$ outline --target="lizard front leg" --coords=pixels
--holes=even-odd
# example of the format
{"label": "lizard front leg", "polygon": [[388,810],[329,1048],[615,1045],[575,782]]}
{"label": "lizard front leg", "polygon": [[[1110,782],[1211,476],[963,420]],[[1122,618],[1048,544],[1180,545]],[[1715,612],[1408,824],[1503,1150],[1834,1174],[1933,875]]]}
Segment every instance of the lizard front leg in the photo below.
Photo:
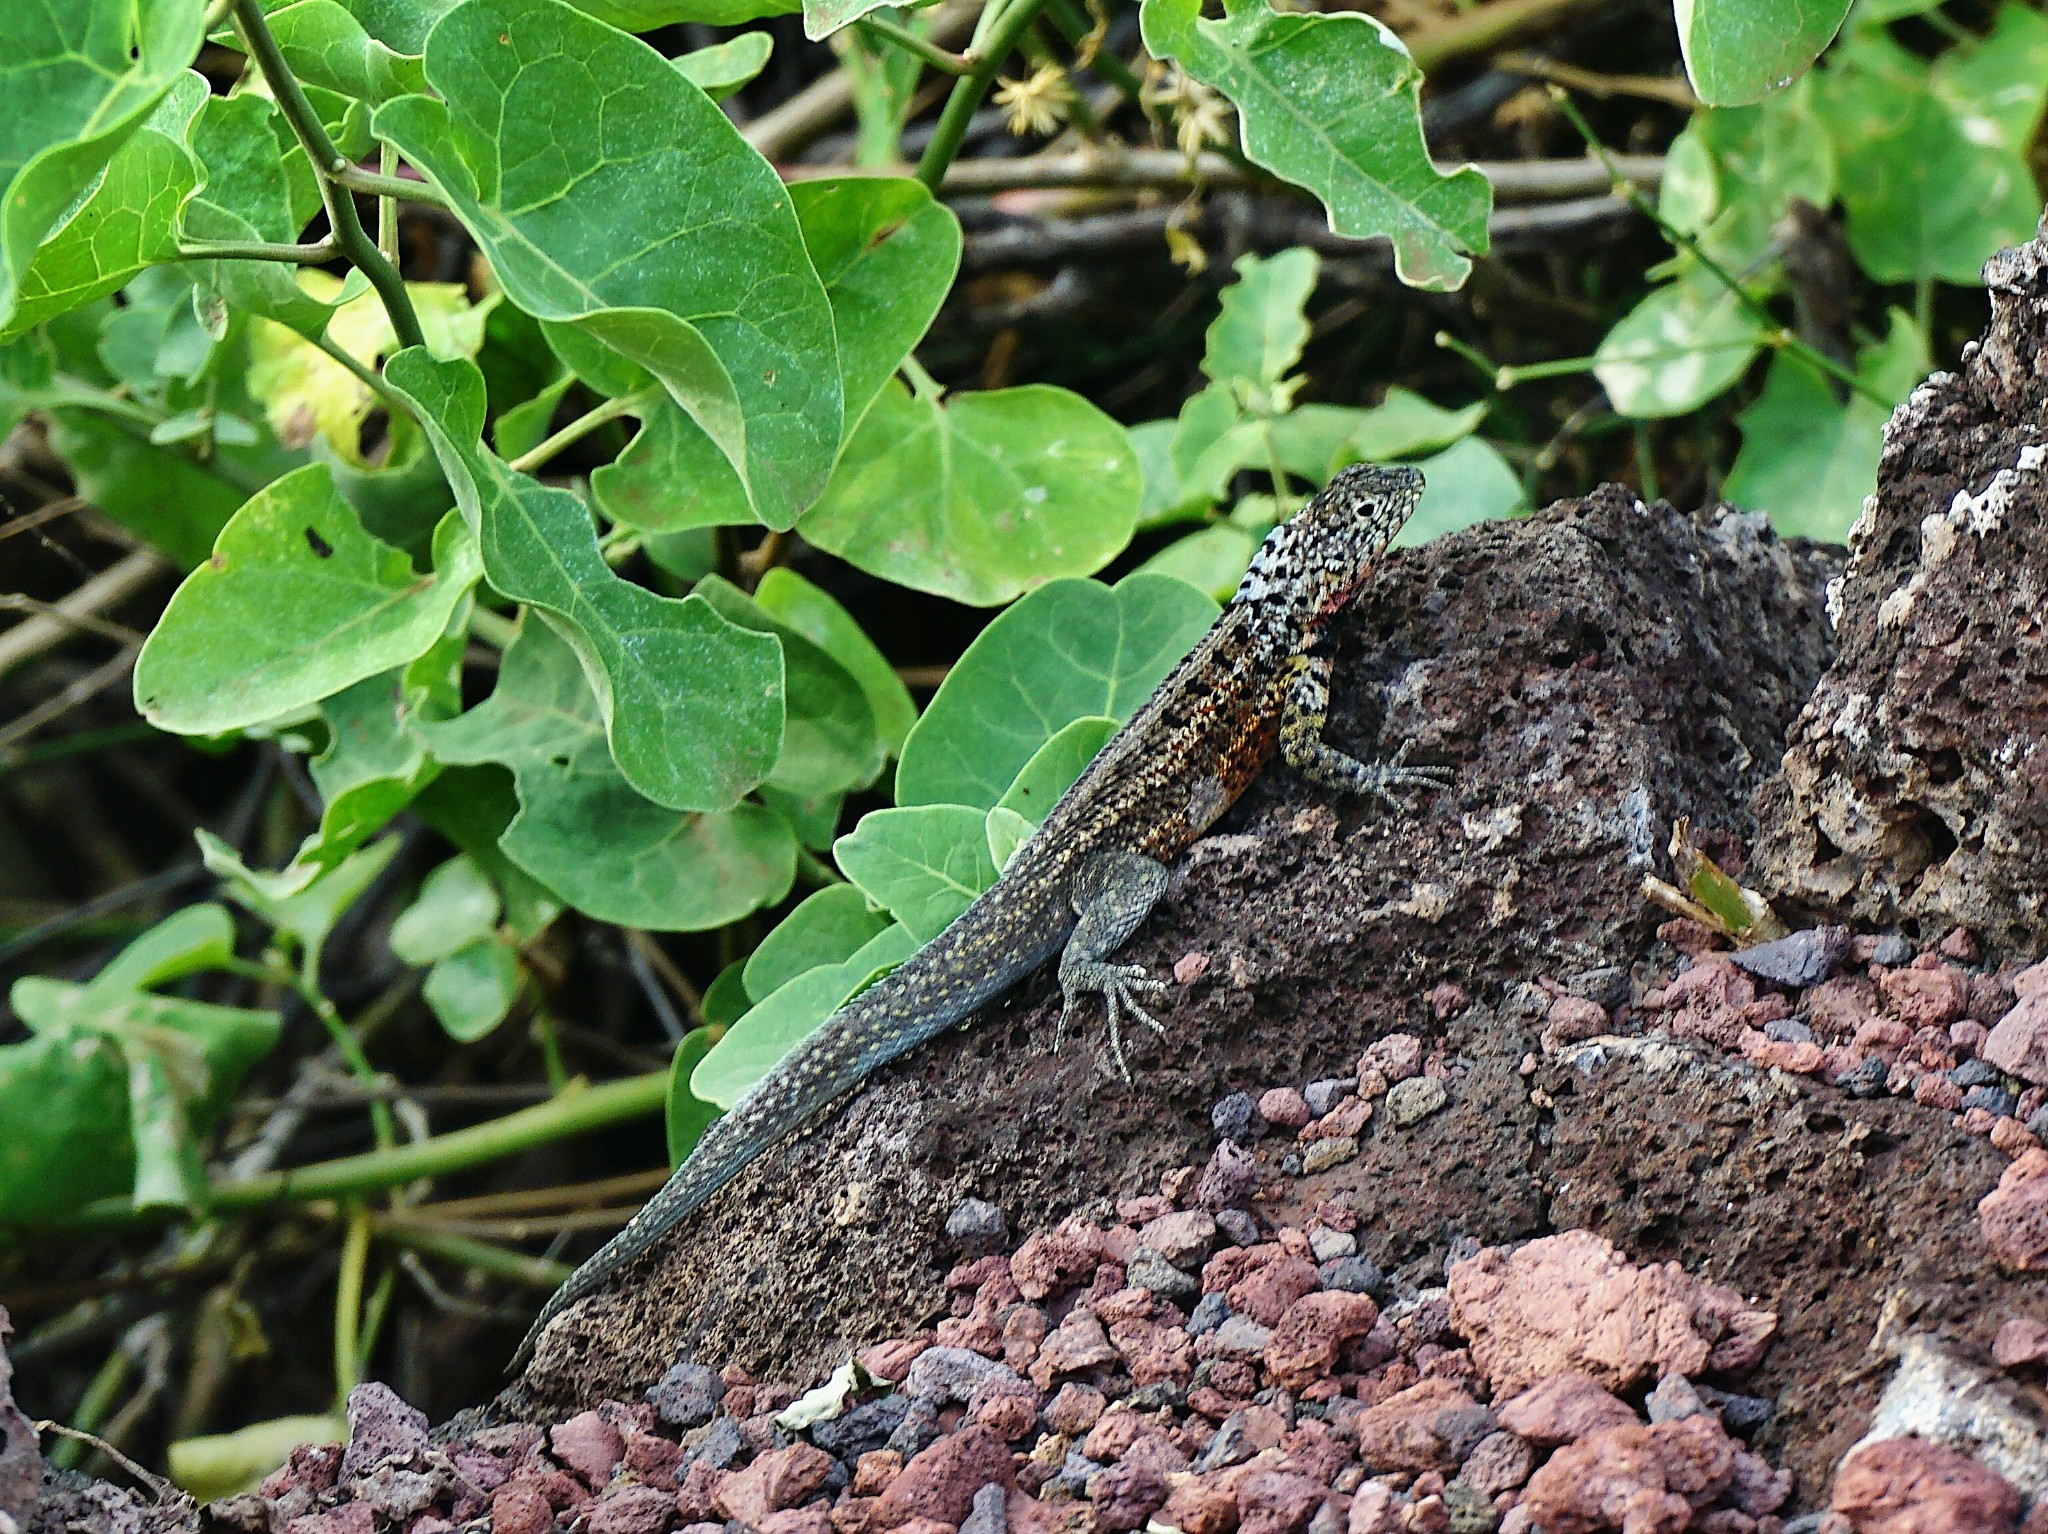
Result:
{"label": "lizard front leg", "polygon": [[1325,629],[1316,629],[1299,652],[1289,659],[1279,737],[1284,762],[1311,781],[1347,792],[1374,795],[1399,813],[1406,809],[1394,795],[1395,789],[1432,789],[1448,787],[1453,777],[1451,769],[1435,765],[1409,766],[1405,762],[1413,742],[1404,742],[1389,762],[1365,763],[1329,745],[1323,738],[1332,665],[1331,642]]}
{"label": "lizard front leg", "polygon": [[1165,983],[1148,977],[1142,966],[1104,963],[1140,925],[1166,889],[1170,873],[1161,863],[1135,852],[1106,850],[1093,853],[1076,872],[1071,899],[1079,920],[1063,951],[1058,973],[1065,1000],[1053,1046],[1058,1050],[1068,1021],[1083,996],[1096,991],[1104,997],[1111,1051],[1118,1070],[1127,1084],[1133,1081],[1122,1048],[1121,1020],[1126,1012],[1163,1037],[1167,1031],[1136,998],[1166,991]]}

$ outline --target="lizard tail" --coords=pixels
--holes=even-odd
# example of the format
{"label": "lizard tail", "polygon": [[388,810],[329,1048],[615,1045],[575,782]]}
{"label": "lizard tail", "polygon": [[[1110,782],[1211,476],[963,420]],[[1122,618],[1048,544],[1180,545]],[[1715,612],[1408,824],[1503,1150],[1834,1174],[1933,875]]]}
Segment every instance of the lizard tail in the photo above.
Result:
{"label": "lizard tail", "polygon": [[732,1110],[711,1124],[683,1165],[622,1230],[572,1274],[544,1305],[507,1368],[516,1372],[531,1355],[540,1334],[557,1316],[651,1248],[731,1181],[757,1155],[811,1120],[813,1114],[855,1086],[874,1069],[957,1023],[1056,953],[1066,934],[1056,923],[1038,928],[1028,950],[1020,951],[1017,934],[985,896],[904,965],[844,1005],[767,1073]]}

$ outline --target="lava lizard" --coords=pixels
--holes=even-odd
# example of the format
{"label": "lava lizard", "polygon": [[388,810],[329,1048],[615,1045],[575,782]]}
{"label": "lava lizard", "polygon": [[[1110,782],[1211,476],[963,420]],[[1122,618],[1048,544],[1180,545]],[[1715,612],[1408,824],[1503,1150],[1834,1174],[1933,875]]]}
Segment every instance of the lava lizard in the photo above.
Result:
{"label": "lava lizard", "polygon": [[554,1318],[656,1244],[754,1159],[887,1062],[959,1022],[1058,955],[1065,1004],[1054,1046],[1083,995],[1104,996],[1112,1054],[1127,1082],[1120,1032],[1125,1014],[1164,1034],[1138,997],[1167,989],[1139,966],[1106,962],[1146,917],[1169,883],[1165,864],[1212,825],[1278,749],[1287,765],[1325,787],[1377,795],[1398,809],[1392,789],[1445,787],[1447,768],[1406,765],[1407,744],[1387,763],[1362,763],[1323,742],[1332,651],[1328,622],[1357,590],[1419,499],[1420,472],[1360,465],[1343,470],[1303,509],[1269,533],[1220,618],[1058,801],[988,890],[906,963],[848,1002],[777,1064],[728,1114],[712,1123],[689,1158],[619,1233],[571,1275],[544,1306],[511,1363],[517,1369]]}

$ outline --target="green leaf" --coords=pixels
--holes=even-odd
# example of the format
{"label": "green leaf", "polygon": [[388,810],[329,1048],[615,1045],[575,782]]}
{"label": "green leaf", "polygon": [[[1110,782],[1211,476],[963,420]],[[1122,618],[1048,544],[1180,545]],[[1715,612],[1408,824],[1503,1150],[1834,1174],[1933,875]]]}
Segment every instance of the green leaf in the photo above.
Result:
{"label": "green leaf", "polygon": [[886,386],[851,441],[824,495],[799,526],[806,540],[876,576],[977,606],[997,604],[1057,576],[1093,572],[1122,549],[1132,533],[1141,487],[1135,457],[1121,427],[1082,397],[1045,384],[967,393],[945,402],[913,396],[894,380]]}
{"label": "green leaf", "polygon": [[435,536],[435,572],[419,575],[403,553],[371,537],[337,492],[325,465],[308,465],[259,492],[227,523],[210,560],[186,578],[137,659],[134,682],[137,707],[157,727],[190,735],[244,728],[292,712],[423,654],[444,633],[455,606],[479,578],[480,564],[470,531],[451,513]]}
{"label": "green leaf", "polygon": [[31,4],[0,8],[0,148],[0,335],[10,326],[21,282],[39,246],[92,187],[97,177],[192,63],[200,46],[206,0],[101,0],[93,4]]}
{"label": "green leaf", "polygon": [[246,498],[246,491],[177,450],[155,446],[106,417],[86,410],[68,408],[47,412],[51,444],[72,472],[79,496],[143,537],[178,564],[188,568],[204,563],[221,529]]}
{"label": "green leaf", "polygon": [[392,951],[406,963],[418,966],[431,964],[478,940],[494,935],[502,908],[499,895],[479,866],[466,856],[454,857],[427,874],[414,901],[394,919],[388,936]]}
{"label": "green leaf", "polygon": [[840,868],[872,901],[890,911],[920,944],[932,940],[996,879],[984,832],[985,810],[961,804],[924,804],[869,812],[853,830],[835,843],[834,856]]}
{"label": "green leaf", "polygon": [[917,716],[915,703],[892,665],[841,604],[803,577],[779,565],[764,574],[754,594],[755,603],[783,626],[802,635],[843,667],[854,679],[868,700],[881,741],[890,755],[898,754]]}
{"label": "green leaf", "polygon": [[996,805],[1040,748],[1075,721],[1095,716],[1125,722],[1216,619],[1217,604],[1179,579],[1144,574],[1128,577],[1112,588],[1093,581],[1065,580],[1049,584],[1001,614],[981,632],[955,664],[904,745],[896,783],[898,804],[972,806],[978,812]]}
{"label": "green leaf", "polygon": [[28,977],[15,982],[9,1001],[34,1038],[0,1048],[0,1110],[10,1127],[0,1142],[0,1223],[38,1223],[89,1199],[129,1191],[136,1207],[200,1207],[206,1190],[199,1144],[221,1115],[243,1075],[278,1041],[279,1019],[271,1013],[158,995],[151,988],[221,964],[232,955],[232,923],[223,908],[206,904],[176,914],[138,938],[87,984]]}
{"label": "green leaf", "polygon": [[817,798],[871,785],[879,777],[888,757],[863,691],[844,667],[796,629],[779,621],[737,588],[714,574],[699,582],[694,593],[732,623],[755,632],[774,634],[781,642],[785,671],[786,721],[782,750],[766,784],[800,798]]}
{"label": "green leaf", "polygon": [[1727,107],[1752,103],[1787,85],[1808,68],[1837,33],[1849,11],[1851,0],[1675,0],[1674,7],[1683,57],[1695,91],[1708,106]]}
{"label": "green leaf", "polygon": [[1415,464],[1425,475],[1425,491],[1414,513],[1394,540],[1396,547],[1413,547],[1484,520],[1506,517],[1527,509],[1521,480],[1496,449],[1481,439],[1468,437]]}
{"label": "green leaf", "polygon": [[1654,290],[1607,333],[1596,350],[1594,372],[1617,412],[1637,418],[1658,418],[1684,414],[1735,384],[1763,345],[1764,327],[1739,298],[1710,273],[1695,267],[1673,282]]}
{"label": "green leaf", "polygon": [[1482,173],[1469,165],[1445,176],[1430,162],[1423,140],[1418,102],[1423,73],[1391,31],[1366,15],[1278,13],[1264,0],[1226,0],[1223,19],[1202,19],[1200,0],[1144,0],[1140,13],[1144,43],[1156,58],[1177,60],[1190,75],[1229,96],[1239,110],[1244,151],[1254,163],[1314,193],[1324,203],[1333,232],[1352,238],[1389,238],[1399,279],[1413,286],[1445,290],[1461,286],[1470,269],[1469,256],[1487,250],[1491,190]]}
{"label": "green leaf", "polygon": [[419,56],[393,50],[371,35],[348,7],[336,0],[296,0],[269,13],[269,26],[292,72],[306,83],[361,100],[379,102],[426,89],[425,74]]}
{"label": "green leaf", "polygon": [[317,963],[319,953],[337,921],[385,868],[401,844],[395,836],[374,842],[329,867],[296,862],[277,872],[251,871],[232,847],[208,830],[200,829],[195,834],[205,866],[221,879],[229,896],[288,938]]}
{"label": "green leaf", "polygon": [[674,67],[715,101],[721,100],[757,77],[769,60],[773,45],[772,35],[766,31],[749,31],[723,42],[700,48],[670,60]]}
{"label": "green leaf", "polygon": [[794,978],[820,965],[841,964],[890,924],[889,918],[871,907],[866,896],[853,884],[832,884],[806,897],[764,938],[747,959],[741,975],[749,998],[758,1003]]}
{"label": "green leaf", "polygon": [[[957,218],[914,179],[880,177],[843,177],[801,181],[788,188],[806,245],[832,308],[844,405],[842,439],[851,439],[886,380],[928,328],[957,271],[962,241]],[[701,426],[665,397],[644,412],[642,430],[615,461],[593,472],[591,490],[598,507],[615,522],[650,531],[755,522],[740,478]]]}
{"label": "green leaf", "polygon": [[2015,128],[2030,134],[2040,115],[2042,76],[2048,69],[2048,22],[2021,7],[2008,5],[1993,36],[1969,51],[1955,50],[1933,70],[1879,31],[1859,33],[1819,77],[1816,106],[1837,150],[1848,241],[1864,271],[1880,283],[1937,280],[1975,285],[1983,261],[2000,248],[2030,239],[2042,202]]}
{"label": "green leaf", "polygon": [[1389,387],[1381,405],[1363,408],[1310,404],[1299,406],[1269,425],[1284,468],[1321,486],[1340,468],[1359,461],[1379,463],[1408,460],[1438,450],[1471,434],[1489,408],[1484,401],[1459,409],[1448,409],[1400,387]]}
{"label": "green leaf", "polygon": [[737,470],[760,520],[786,529],[823,488],[841,439],[842,405],[832,311],[780,178],[709,99],[651,48],[554,0],[464,0],[429,35],[425,57],[428,80],[444,99],[404,96],[379,108],[374,126],[438,184],[486,254],[510,299],[536,317],[573,326],[656,375]]}
{"label": "green leaf", "polygon": [[1780,226],[1796,199],[1824,209],[1834,200],[1837,176],[1835,152],[1814,108],[1814,81],[1811,77],[1753,107],[1697,111],[1673,143],[1667,157],[1667,173],[1659,194],[1659,212],[1676,230],[1694,236],[1708,254],[1734,270],[1747,270],[1773,253]]}
{"label": "green leaf", "polygon": [[503,763],[513,771],[520,808],[498,842],[507,858],[562,898],[594,918],[652,930],[702,930],[724,925],[784,897],[794,877],[795,839],[783,818],[754,803],[714,812],[677,812],[642,796],[622,776],[607,747],[598,703],[575,653],[550,625],[530,618],[502,658],[497,687],[488,700],[452,721],[420,725],[435,756],[451,764]]}
{"label": "green leaf", "polygon": [[666,1101],[665,1125],[670,1166],[680,1166],[693,1150],[704,1131],[718,1116],[718,1108],[695,1096],[690,1089],[691,1074],[721,1036],[721,1030],[707,1025],[691,1030],[679,1043],[672,1059],[669,1089]]}
{"label": "green leaf", "polygon": [[694,1069],[689,1082],[690,1091],[702,1101],[729,1109],[787,1053],[852,996],[909,957],[921,945],[900,924],[886,927],[843,964],[815,967],[789,981],[743,1015]]}
{"label": "green leaf", "polygon": [[474,1042],[490,1034],[505,1018],[517,997],[518,969],[514,950],[496,935],[477,938],[433,964],[423,984],[421,993],[449,1036],[459,1042]]}
{"label": "green leaf", "polygon": [[1314,250],[1300,246],[1266,258],[1247,253],[1234,264],[1239,280],[1223,289],[1220,313],[1208,329],[1202,371],[1215,382],[1231,388],[1239,403],[1257,414],[1276,415],[1288,409],[1294,389],[1281,387],[1299,361],[1310,332],[1305,307],[1318,278],[1319,260]]}
{"label": "green leaf", "polygon": [[1020,812],[999,804],[986,812],[984,826],[985,840],[993,865],[1000,875],[1037,827]]}
{"label": "green leaf", "polygon": [[294,862],[328,868],[361,846],[417,797],[441,770],[413,726],[417,720],[447,718],[460,710],[460,663],[468,642],[469,603],[459,604],[444,634],[423,656],[402,669],[366,679],[325,700],[320,709],[329,737],[324,751],[309,763],[310,774],[324,801],[320,825],[301,847]]}
{"label": "green leaf", "polygon": [[[1835,543],[1843,542],[1875,485],[1889,407],[1855,392],[1841,398],[1838,385],[1789,351],[1774,359],[1759,398],[1737,417],[1744,442],[1723,488],[1724,497],[1737,505],[1768,512],[1774,527],[1784,536],[1804,536]],[[1925,340],[1909,316],[1894,308],[1888,338],[1859,352],[1857,373],[1893,404],[1904,399],[1932,365]]]}
{"label": "green leaf", "polygon": [[350,1428],[344,1417],[299,1415],[269,1419],[226,1433],[175,1440],[167,1445],[167,1467],[172,1481],[202,1503],[257,1488],[263,1479],[286,1463],[291,1451],[303,1445],[346,1442]]}
{"label": "green leaf", "polygon": [[416,798],[412,807],[423,821],[444,836],[487,873],[504,898],[506,922],[516,940],[525,943],[539,935],[561,912],[561,899],[506,856],[499,840],[519,810],[513,775],[497,763],[473,767],[457,767],[441,770]]}
{"label": "green leaf", "polygon": [[765,17],[791,13],[799,10],[799,0],[574,0],[578,9],[622,31],[645,32],[676,24],[693,22],[713,26],[730,26]]}
{"label": "green leaf", "polygon": [[1219,602],[1227,600],[1241,580],[1260,541],[1256,533],[1230,523],[1220,523],[1197,529],[1167,545],[1142,563],[1134,573],[1179,580]]}
{"label": "green leaf", "polygon": [[1072,721],[1047,740],[1030,758],[1004,793],[997,807],[1015,812],[1034,826],[1041,824],[1050,810],[1120,727],[1118,719],[1102,716],[1088,716]]}
{"label": "green leaf", "polygon": [[117,290],[148,265],[176,259],[178,208],[197,183],[197,168],[185,145],[189,122],[207,96],[205,79],[194,73],[179,74],[156,108],[116,151],[87,196],[50,231],[20,280],[14,314],[0,335],[14,334]]}
{"label": "green leaf", "polygon": [[415,406],[464,514],[479,532],[486,577],[500,593],[544,609],[563,621],[599,692],[600,717],[625,783],[656,803],[678,809],[726,809],[768,776],[780,751],[784,721],[780,642],[729,623],[700,598],[667,599],[618,578],[603,561],[586,508],[574,494],[514,472],[480,445],[485,403],[482,378],[472,363],[441,363],[416,347],[394,357],[386,367],[387,382]]}

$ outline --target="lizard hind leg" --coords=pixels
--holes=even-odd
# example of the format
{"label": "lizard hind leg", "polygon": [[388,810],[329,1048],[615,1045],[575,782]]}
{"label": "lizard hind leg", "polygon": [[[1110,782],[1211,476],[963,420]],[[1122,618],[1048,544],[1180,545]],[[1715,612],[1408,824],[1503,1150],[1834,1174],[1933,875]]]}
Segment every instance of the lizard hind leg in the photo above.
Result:
{"label": "lizard hind leg", "polygon": [[1057,1051],[1067,1023],[1083,996],[1094,991],[1104,996],[1112,1058],[1126,1084],[1133,1080],[1123,1051],[1122,1022],[1127,1013],[1163,1037],[1167,1030],[1146,1008],[1139,998],[1167,992],[1166,983],[1149,977],[1141,965],[1105,962],[1143,921],[1168,886],[1168,869],[1154,860],[1129,851],[1107,850],[1094,854],[1076,874],[1072,899],[1079,918],[1061,958],[1059,975],[1065,1002],[1053,1045]]}

